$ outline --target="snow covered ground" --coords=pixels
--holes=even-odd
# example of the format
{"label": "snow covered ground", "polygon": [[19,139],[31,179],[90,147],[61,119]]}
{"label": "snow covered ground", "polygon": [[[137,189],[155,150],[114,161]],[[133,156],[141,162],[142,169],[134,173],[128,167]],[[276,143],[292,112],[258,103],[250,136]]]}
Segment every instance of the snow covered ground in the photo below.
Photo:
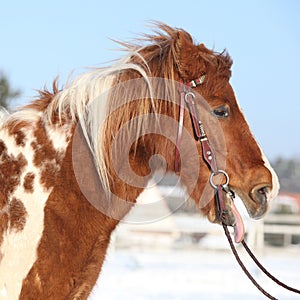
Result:
{"label": "snow covered ground", "polygon": [[[198,299],[211,300],[227,299],[234,300],[240,299],[247,300],[266,299],[249,280],[240,268],[229,248],[227,241],[220,226],[213,224],[197,215],[170,215],[170,211],[166,210],[166,206],[162,204],[150,210],[150,206],[140,207],[127,217],[128,224],[122,223],[116,232],[99,280],[89,300],[194,300]],[[287,284],[300,289],[300,245],[288,248],[264,248],[256,253],[263,264],[271,273]],[[238,247],[243,261],[260,285],[276,298],[285,300],[300,299],[299,295],[284,290],[264,276],[244,253],[242,248]],[[206,235],[195,242],[189,238],[191,232],[205,233]],[[144,203],[151,203],[146,196],[151,200],[160,197],[153,195],[153,189],[148,194],[144,194]],[[247,220],[245,208],[239,207],[240,211],[244,217],[246,227],[251,228]],[[141,220],[146,220],[145,224],[134,225],[134,223]],[[148,220],[160,220],[152,223]]]}
{"label": "snow covered ground", "polygon": [[[217,250],[183,249],[179,250],[134,248],[114,250],[109,253],[101,275],[97,285],[89,299],[94,300],[102,299],[110,300],[186,300],[205,299],[209,300],[226,299],[252,299],[266,299],[251,283],[237,264],[232,254],[225,250]],[[287,284],[300,288],[300,249],[297,247],[293,249],[279,248],[262,256],[261,260],[268,270]],[[271,294],[279,299],[300,299],[299,295],[287,292],[261,274],[250,261],[246,260],[249,269],[261,285]]]}

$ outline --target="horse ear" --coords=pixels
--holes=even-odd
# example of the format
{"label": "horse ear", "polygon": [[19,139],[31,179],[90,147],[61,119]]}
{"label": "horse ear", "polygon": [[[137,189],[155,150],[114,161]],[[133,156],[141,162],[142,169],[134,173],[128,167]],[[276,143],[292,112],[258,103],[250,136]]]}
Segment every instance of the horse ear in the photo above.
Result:
{"label": "horse ear", "polygon": [[201,53],[199,48],[201,45],[198,46],[194,45],[192,37],[188,33],[184,31],[178,31],[177,36],[175,42],[175,61],[180,77],[185,81],[194,79],[205,70],[205,64],[203,58],[201,57]]}

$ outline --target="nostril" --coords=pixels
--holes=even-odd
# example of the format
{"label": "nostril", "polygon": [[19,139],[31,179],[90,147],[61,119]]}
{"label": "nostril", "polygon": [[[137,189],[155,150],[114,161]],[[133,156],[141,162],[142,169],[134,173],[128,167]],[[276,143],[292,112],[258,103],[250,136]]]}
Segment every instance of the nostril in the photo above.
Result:
{"label": "nostril", "polygon": [[271,186],[267,185],[263,184],[265,185],[259,185],[252,189],[252,198],[253,200],[262,204],[264,204],[268,199],[268,195],[270,194],[271,190]]}
{"label": "nostril", "polygon": [[253,202],[248,205],[247,209],[251,217],[255,219],[258,219],[265,215],[269,207],[269,203],[270,197],[272,190],[272,185],[265,183],[266,184],[261,184],[254,186],[249,195]]}
{"label": "nostril", "polygon": [[269,186],[265,186],[263,187],[258,189],[257,192],[257,193],[262,195],[266,195],[270,193],[271,189]]}

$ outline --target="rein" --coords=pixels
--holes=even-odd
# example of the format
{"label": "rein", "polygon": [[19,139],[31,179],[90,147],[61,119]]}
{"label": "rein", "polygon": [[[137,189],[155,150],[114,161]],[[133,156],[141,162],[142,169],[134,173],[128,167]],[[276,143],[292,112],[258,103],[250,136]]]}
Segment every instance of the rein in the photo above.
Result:
{"label": "rein", "polygon": [[[211,172],[210,178],[209,180],[210,184],[215,191],[215,198],[219,219],[222,224],[223,228],[231,249],[238,263],[249,279],[260,292],[270,299],[277,300],[276,298],[263,289],[250,273],[241,260],[231,237],[228,226],[236,226],[233,224],[229,224],[227,219],[228,211],[226,210],[225,199],[226,198],[233,202],[235,196],[234,192],[228,187],[229,181],[229,176],[224,170],[218,169],[215,153],[210,145],[205,131],[197,110],[195,103],[196,96],[191,89],[203,84],[206,75],[203,75],[199,78],[186,83],[181,83],[179,90],[180,96],[179,119],[178,133],[177,136],[175,152],[175,166],[174,164],[175,173],[178,174],[180,170],[180,156],[179,149],[181,140],[184,118],[185,104],[187,105],[190,115],[193,129],[196,141],[200,141],[202,149],[202,155]],[[296,289],[285,284],[278,279],[265,269],[252,252],[246,243],[244,239],[241,242],[245,250],[260,270],[268,277],[276,283],[289,291],[300,294],[300,290]],[[213,179],[217,174],[222,174],[225,178],[225,183],[221,184],[215,184]]]}

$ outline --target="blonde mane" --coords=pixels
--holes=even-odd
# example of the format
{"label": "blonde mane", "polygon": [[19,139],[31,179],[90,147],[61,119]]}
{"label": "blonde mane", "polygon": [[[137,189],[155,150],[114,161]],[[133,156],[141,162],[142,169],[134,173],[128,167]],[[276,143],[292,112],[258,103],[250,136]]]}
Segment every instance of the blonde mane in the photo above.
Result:
{"label": "blonde mane", "polygon": [[[159,29],[165,32],[165,34],[159,33],[155,36],[147,36],[139,40],[139,44],[129,44],[119,43],[125,47],[127,55],[108,67],[94,70],[88,73],[81,75],[76,78],[63,90],[55,95],[52,102],[48,106],[45,115],[51,123],[53,112],[57,111],[61,122],[65,117],[66,112],[72,123],[77,122],[79,123],[87,143],[94,159],[98,174],[105,191],[109,191],[109,174],[108,170],[109,158],[108,148],[111,141],[106,133],[111,132],[112,127],[118,127],[128,120],[128,115],[131,118],[149,113],[160,114],[160,107],[156,105],[153,95],[153,84],[152,77],[162,77],[174,80],[174,62],[165,66],[161,66],[159,72],[152,69],[149,63],[153,60],[159,58],[161,61],[167,52],[169,57],[168,61],[174,60],[175,55],[173,47],[176,30],[166,25],[160,24]],[[140,89],[132,89],[126,84],[125,88],[121,83],[140,78],[145,83],[142,98]],[[119,119],[110,120],[109,116],[114,110],[123,104],[129,104],[124,106],[123,114],[119,114]],[[138,137],[143,136],[146,126],[145,122],[141,120],[135,129],[134,134]],[[135,114],[129,107],[132,100],[139,100],[139,104],[135,108]],[[169,98],[166,93],[173,93],[169,90],[163,90],[164,98]],[[129,86],[133,87],[134,82]]]}

